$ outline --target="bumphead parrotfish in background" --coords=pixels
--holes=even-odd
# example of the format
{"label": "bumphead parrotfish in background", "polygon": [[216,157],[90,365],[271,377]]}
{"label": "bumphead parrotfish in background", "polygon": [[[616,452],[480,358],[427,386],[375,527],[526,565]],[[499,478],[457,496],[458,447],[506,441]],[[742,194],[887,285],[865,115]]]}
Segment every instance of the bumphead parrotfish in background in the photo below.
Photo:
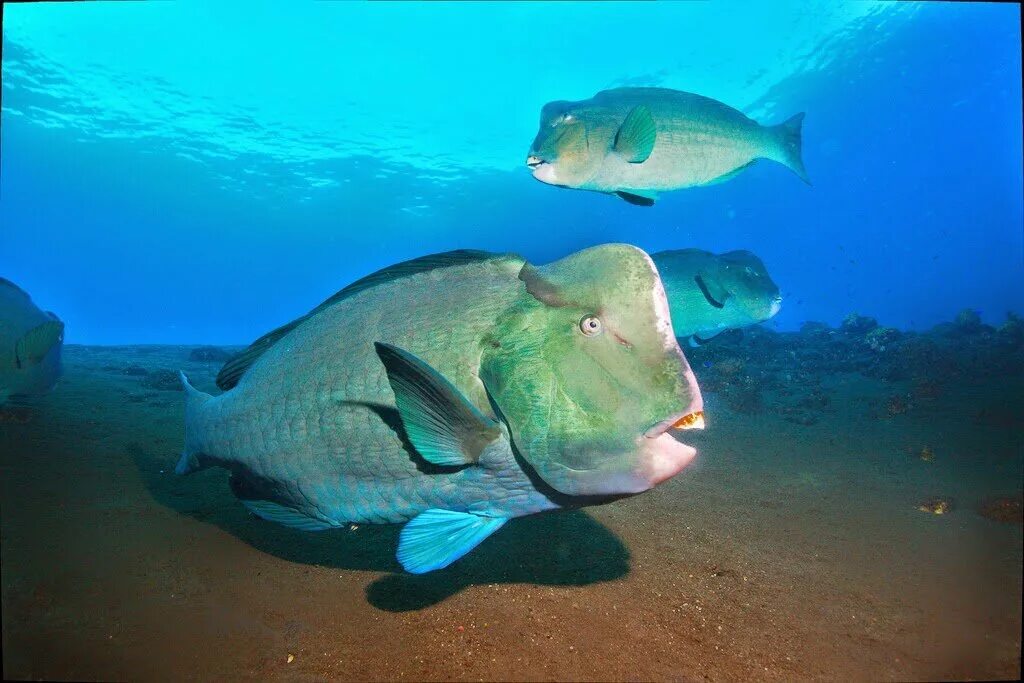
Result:
{"label": "bumphead parrotfish in background", "polygon": [[53,387],[60,375],[64,325],[55,314],[41,310],[32,301],[28,294],[8,280],[0,277],[0,406],[10,397],[43,394]]}
{"label": "bumphead parrotfish in background", "polygon": [[805,114],[798,113],[780,125],[764,126],[727,105],[704,96],[663,88],[619,88],[602,91],[589,100],[548,102],[542,109],[539,131],[532,144],[526,162],[536,179],[551,185],[616,194],[632,204],[652,205],[659,192],[722,182],[731,178],[762,157],[785,165],[805,181],[809,182],[801,157],[801,126]]}
{"label": "bumphead parrotfish in background", "polygon": [[692,343],[705,341],[725,330],[747,326],[770,319],[780,310],[782,301],[779,289],[770,277],[762,261],[749,251],[739,250],[718,255],[698,249],[684,249],[658,252],[650,255],[657,267],[667,295],[675,334],[680,338],[690,338]]}
{"label": "bumphead parrotfish in background", "polygon": [[217,384],[226,392],[214,398],[187,384],[185,448],[176,471],[182,474],[214,465],[230,468],[233,491],[254,514],[302,530],[330,529],[349,522],[408,523],[401,532],[397,559],[408,572],[421,573],[444,567],[464,555],[511,518],[558,508],[586,506],[645,491],[680,472],[697,452],[674,437],[671,430],[703,427],[702,399],[693,374],[675,339],[662,283],[649,256],[633,246],[610,244],[587,249],[538,268],[516,255],[463,251],[427,256],[384,269],[349,285],[305,316],[264,336],[222,368]]}

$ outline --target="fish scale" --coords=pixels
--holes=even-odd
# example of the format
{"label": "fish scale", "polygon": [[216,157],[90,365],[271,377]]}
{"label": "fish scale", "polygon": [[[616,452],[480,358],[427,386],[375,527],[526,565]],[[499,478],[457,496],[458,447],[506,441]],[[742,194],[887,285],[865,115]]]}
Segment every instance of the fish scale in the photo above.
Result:
{"label": "fish scale", "polygon": [[663,88],[618,88],[600,92],[589,100],[550,102],[542,108],[540,127],[526,159],[537,180],[562,187],[618,194],[632,203],[651,205],[658,192],[721,182],[733,177],[759,158],[769,159],[785,165],[807,182],[801,155],[802,113],[777,126],[764,126],[721,102],[695,94]]}
{"label": "fish scale", "polygon": [[[226,392],[214,397],[196,391],[186,380],[186,440],[176,472],[183,474],[215,464],[232,470],[232,491],[259,517],[309,531],[341,526],[348,522],[409,522],[400,536],[398,559],[411,572],[431,571],[455,561],[511,518],[562,507],[574,507],[644,491],[682,469],[696,452],[666,434],[682,415],[701,411],[701,400],[692,372],[670,333],[667,303],[654,264],[644,252],[627,245],[602,245],[538,269],[516,256],[463,252],[425,257],[395,266],[357,281],[299,320],[267,334],[225,365],[217,379]],[[606,319],[610,333],[602,337],[595,322],[597,312]]]}
{"label": "fish scale", "polygon": [[[363,362],[341,365],[324,363],[315,343],[342,320],[352,336],[344,342],[353,349],[372,349],[372,341],[378,337],[404,343],[432,361],[447,354],[450,359],[434,364],[468,367],[473,363],[461,356],[477,326],[470,326],[459,341],[457,334],[429,349],[422,346],[431,340],[417,334],[402,334],[398,326],[415,329],[418,319],[429,319],[434,308],[432,297],[410,302],[408,319],[383,321],[373,338],[367,333],[359,341],[360,331],[373,330],[373,324],[352,324],[359,311],[376,306],[365,299],[388,299],[399,286],[407,293],[414,283],[403,280],[401,284],[365,291],[295,330],[291,343],[268,351],[267,364],[251,369],[237,389],[217,397],[205,429],[209,435],[200,448],[252,470],[252,474],[269,481],[326,480],[314,496],[316,509],[337,523],[373,521],[377,517],[394,522],[407,520],[410,513],[395,509],[394,500],[415,501],[415,505],[398,505],[406,510],[436,506],[452,507],[453,500],[444,491],[458,489],[447,481],[454,477],[467,484],[465,476],[457,473],[430,477],[418,476],[416,465],[404,451],[402,442],[384,422],[375,419],[369,408],[309,404],[310,393],[302,390],[310,384],[334,389],[312,395],[334,393],[352,401],[390,405],[394,402],[387,379],[372,350],[363,352]],[[280,371],[270,355],[298,355],[309,375],[285,385]],[[262,382],[287,386],[291,389],[274,396],[267,411],[265,395],[246,395],[244,388]],[[370,498],[360,495],[359,477],[388,473],[390,480],[377,477],[379,495]],[[311,424],[327,422],[333,427],[325,432],[321,427],[317,441],[305,438]],[[470,285],[461,294],[466,298],[477,298],[480,289]],[[260,442],[249,442],[245,435],[253,433],[262,435]],[[234,435],[235,440],[220,441],[218,434]],[[457,292],[448,291],[449,299]]]}

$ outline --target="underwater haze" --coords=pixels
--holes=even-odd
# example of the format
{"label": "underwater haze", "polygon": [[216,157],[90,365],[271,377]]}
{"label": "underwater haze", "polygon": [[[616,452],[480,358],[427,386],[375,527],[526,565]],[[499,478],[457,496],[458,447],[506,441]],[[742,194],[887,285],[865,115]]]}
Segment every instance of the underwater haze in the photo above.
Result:
{"label": "underwater haze", "polygon": [[1020,680],[1024,553],[1024,218],[1020,6],[1010,3],[721,1],[695,3],[3,2],[0,137],[0,542],[3,679],[70,680]]}
{"label": "underwater haze", "polygon": [[[993,324],[1024,307],[1021,183],[1020,41],[1016,6],[978,3],[831,3],[699,4],[398,4],[296,3],[194,4],[43,3],[6,6],[4,20],[0,271],[64,316],[69,343],[243,343],[292,318],[359,276],[407,258],[459,247],[514,252],[542,263],[595,243],[624,241],[651,252],[692,246],[716,252],[747,248],[760,255],[781,287],[785,304],[773,324],[792,330],[808,319],[834,324],[853,311],[869,314],[888,326],[922,329],[972,307]],[[524,163],[542,104],[588,98],[601,89],[626,85],[654,85],[701,93],[771,125],[804,111],[804,157],[811,187],[765,160],[728,183],[667,194],[648,211],[608,196],[554,189],[534,181]]]}

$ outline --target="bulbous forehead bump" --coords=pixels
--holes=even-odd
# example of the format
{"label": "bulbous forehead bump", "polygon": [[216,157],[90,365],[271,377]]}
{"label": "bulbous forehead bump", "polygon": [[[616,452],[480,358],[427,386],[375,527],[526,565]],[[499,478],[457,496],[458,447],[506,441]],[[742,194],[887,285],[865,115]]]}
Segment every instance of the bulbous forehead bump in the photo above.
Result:
{"label": "bulbous forehead bump", "polygon": [[597,313],[613,313],[626,332],[645,335],[651,330],[664,350],[678,349],[672,328],[667,297],[655,264],[647,254],[638,248],[628,244],[608,244],[587,249],[555,262],[530,270],[531,276],[544,283],[543,290],[536,281],[528,284],[537,298],[551,302],[557,300],[561,306],[569,305]]}
{"label": "bulbous forehead bump", "polygon": [[767,271],[761,259],[751,252],[746,250],[736,250],[721,255],[721,261],[726,265],[735,267],[741,270],[744,268],[750,268],[757,272],[766,274]]}
{"label": "bulbous forehead bump", "polygon": [[570,108],[573,103],[569,101],[554,101],[546,104],[542,107],[540,117],[541,123],[548,123],[552,120],[560,116]]}

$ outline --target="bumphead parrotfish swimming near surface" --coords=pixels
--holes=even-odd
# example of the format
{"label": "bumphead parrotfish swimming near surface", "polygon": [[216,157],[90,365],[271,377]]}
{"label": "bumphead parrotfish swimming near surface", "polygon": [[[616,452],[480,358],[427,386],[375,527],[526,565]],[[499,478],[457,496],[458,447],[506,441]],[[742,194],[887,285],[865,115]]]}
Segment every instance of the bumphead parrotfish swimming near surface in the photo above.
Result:
{"label": "bumphead parrotfish swimming near surface", "polygon": [[780,310],[782,301],[779,289],[770,277],[762,261],[749,251],[739,250],[718,255],[698,249],[660,251],[650,256],[658,268],[669,303],[674,331],[678,338],[690,338],[692,343],[705,341],[725,330],[747,326],[770,319]]}
{"label": "bumphead parrotfish swimming near surface", "polygon": [[427,256],[384,269],[353,283],[298,320],[269,333],[224,366],[217,379],[223,395],[204,395],[187,384],[185,448],[176,471],[183,474],[216,464],[230,470],[233,491],[255,515],[303,530],[331,529],[350,522],[407,523],[400,535],[397,559],[408,572],[421,573],[444,567],[464,555],[511,518],[561,508],[586,506],[645,491],[680,472],[697,452],[674,437],[673,430],[703,427],[702,399],[693,374],[675,338],[662,284],[651,258],[633,246],[611,244],[588,249],[538,268],[515,255],[465,251]]}
{"label": "bumphead parrotfish swimming near surface", "polygon": [[801,157],[801,129],[804,113],[799,113],[780,125],[764,126],[727,105],[704,96],[670,89],[645,87],[604,90],[588,100],[550,102],[541,109],[540,128],[525,161],[536,179],[555,186],[616,194],[632,204],[652,206],[659,192],[723,182],[733,177],[762,157],[785,165],[805,181],[809,182]]}
{"label": "bumphead parrotfish swimming near surface", "polygon": [[44,393],[53,387],[60,375],[64,325],[55,314],[41,310],[32,301],[28,294],[8,280],[0,277],[0,406],[10,397],[36,395]]}

